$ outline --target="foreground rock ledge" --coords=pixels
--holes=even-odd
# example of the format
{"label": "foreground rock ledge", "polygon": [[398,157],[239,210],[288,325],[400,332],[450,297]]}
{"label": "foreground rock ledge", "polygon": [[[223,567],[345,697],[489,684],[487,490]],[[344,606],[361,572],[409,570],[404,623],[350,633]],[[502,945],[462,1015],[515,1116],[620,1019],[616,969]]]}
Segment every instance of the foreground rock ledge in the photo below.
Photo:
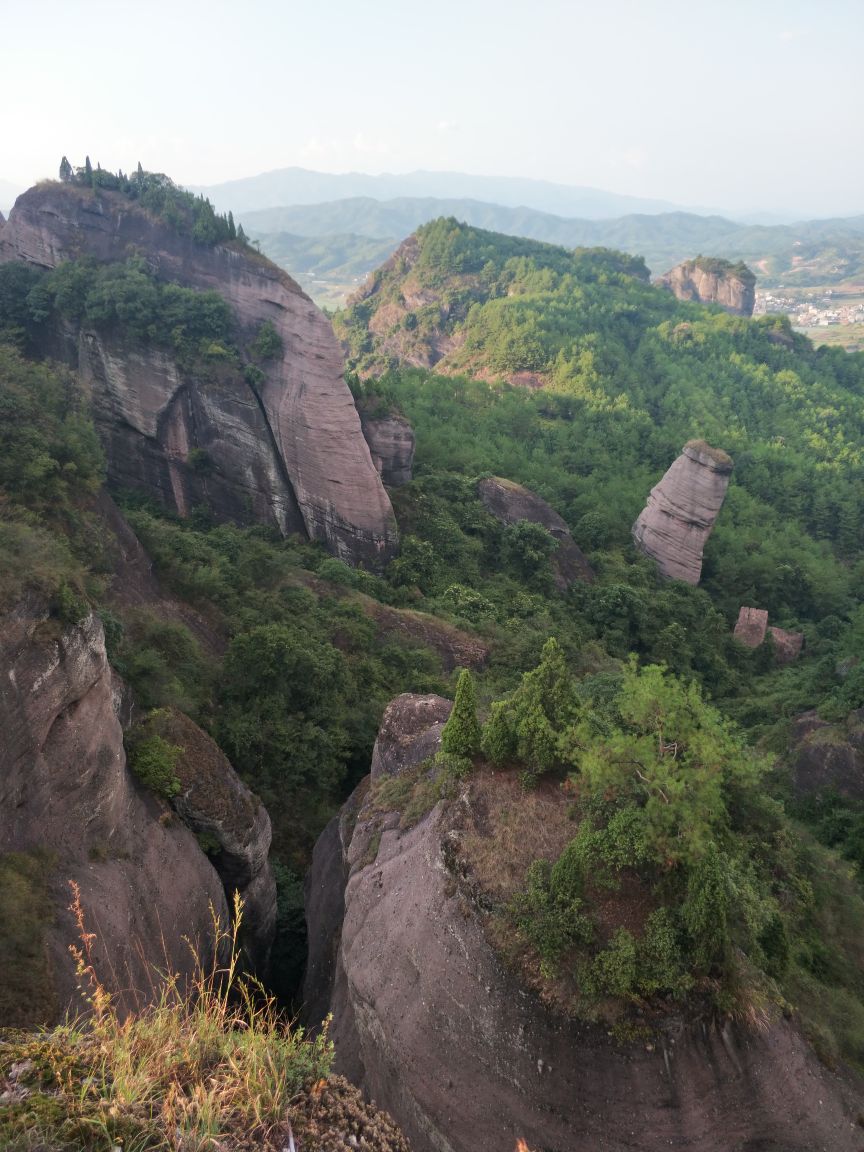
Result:
{"label": "foreground rock ledge", "polygon": [[[316,845],[307,901],[311,946],[305,999],[313,1016],[331,1008],[340,1070],[393,1115],[418,1152],[510,1152],[520,1137],[533,1149],[661,1152],[671,1147],[681,1152],[861,1152],[860,1093],[821,1065],[794,1027],[782,1021],[762,1032],[681,1026],[677,1035],[649,1050],[644,1044],[617,1045],[602,1028],[556,1017],[504,971],[484,935],[481,922],[448,869],[445,848],[452,840],[454,810],[441,803],[411,830],[401,832],[395,822],[376,825],[362,785]],[[439,725],[449,702],[427,697],[399,697],[380,733],[376,753],[391,773],[416,763],[412,744],[436,742],[416,722],[425,711],[433,728]]]}

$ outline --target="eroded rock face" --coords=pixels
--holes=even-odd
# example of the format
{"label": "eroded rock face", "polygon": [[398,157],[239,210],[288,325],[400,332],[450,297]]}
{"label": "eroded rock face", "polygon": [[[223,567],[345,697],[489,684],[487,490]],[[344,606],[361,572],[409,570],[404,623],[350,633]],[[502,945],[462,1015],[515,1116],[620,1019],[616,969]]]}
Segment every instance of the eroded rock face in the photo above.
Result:
{"label": "eroded rock face", "polygon": [[[418,1152],[482,1152],[514,1148],[519,1137],[531,1148],[656,1152],[673,1146],[683,1152],[738,1152],[757,1148],[772,1152],[811,1152],[815,1147],[850,1152],[860,1144],[854,1125],[860,1102],[842,1080],[819,1064],[802,1038],[786,1023],[752,1034],[729,1026],[722,1032],[685,1027],[657,1047],[613,1042],[605,1029],[557,1017],[506,973],[485,938],[480,918],[448,866],[459,822],[443,803],[409,831],[399,831],[398,816],[382,825],[372,816],[362,786],[318,842],[308,888],[311,949],[306,996],[318,1016],[330,1006],[339,1068],[396,1118]],[[412,742],[425,740],[418,708],[398,706],[379,735],[379,752],[396,768],[413,762]],[[402,732],[395,723],[404,708],[407,729]]]}
{"label": "eroded rock face", "polygon": [[717,258],[700,258],[677,265],[657,280],[658,284],[672,291],[679,300],[716,304],[733,314],[744,316],[752,316],[755,300],[755,275],[744,265],[733,265],[728,261]]}
{"label": "eroded rock face", "polygon": [[285,355],[265,365],[263,381],[254,387],[235,374],[214,372],[206,382],[183,375],[171,358],[153,349],[131,352],[116,341],[86,331],[65,333],[84,376],[93,390],[99,426],[108,451],[110,473],[116,481],[145,487],[183,515],[196,502],[206,502],[223,517],[269,519],[285,533],[301,529],[347,560],[373,562],[386,558],[396,545],[395,524],[389,502],[363,436],[353,399],[342,377],[342,356],[328,321],[286,274],[262,258],[226,246],[204,247],[179,234],[120,194],[45,183],[20,196],[0,237],[0,262],[19,259],[50,268],[67,259],[87,254],[101,261],[124,260],[132,251],[142,251],[160,278],[201,290],[215,290],[227,300],[242,328],[251,333],[269,320],[282,338]]}
{"label": "eroded rock face", "polygon": [[774,645],[775,659],[778,664],[787,664],[797,659],[803,647],[804,637],[802,633],[794,632],[771,626],[769,629]]}
{"label": "eroded rock face", "polygon": [[647,555],[656,560],[661,575],[698,585],[701,574],[703,550],[723,503],[734,463],[725,452],[711,447],[703,441],[690,441],[649,495],[646,507],[634,523],[632,531],[634,542]]}
{"label": "eroded rock face", "polygon": [[185,714],[170,709],[153,721],[161,737],[182,750],[175,765],[175,773],[182,789],[170,802],[184,822],[209,849],[208,855],[224,886],[230,904],[236,890],[243,902],[241,942],[260,977],[265,973],[274,936],[277,912],[275,881],[268,857],[272,837],[270,818],[262,803],[239,778],[227,758],[211,738]]}
{"label": "eroded rock face", "polygon": [[525,520],[542,525],[559,544],[551,561],[557,587],[563,592],[575,582],[593,582],[595,575],[586,558],[573,539],[566,523],[561,516],[536,494],[514,482],[500,477],[489,477],[479,481],[477,486],[480,497],[489,512],[501,522],[510,525]]}
{"label": "eroded rock face", "polygon": [[143,997],[153,985],[153,971],[168,966],[185,975],[194,968],[184,936],[199,943],[205,961],[212,936],[211,905],[222,924],[228,921],[223,885],[191,831],[179,821],[164,821],[165,807],[138,785],[126,767],[121,725],[115,710],[122,702],[122,691],[107,662],[101,623],[91,614],[80,625],[60,627],[40,605],[24,603],[0,620],[0,728],[4,737],[0,750],[0,852],[48,852],[53,860],[51,885],[56,911],[54,922],[46,928],[46,946],[51,962],[54,1001],[60,1014],[67,1005],[81,1006],[68,947],[78,936],[69,910],[69,879],[78,882],[89,927],[98,935],[93,951],[96,970],[109,988],[121,988],[120,1002],[125,1004],[125,990],[136,988]]}
{"label": "eroded rock face", "polygon": [[850,713],[843,723],[830,723],[822,719],[815,710],[803,713],[793,721],[790,745],[790,759],[793,787],[799,797],[830,791],[854,800],[864,800],[864,708]]}
{"label": "eroded rock face", "polygon": [[405,418],[395,414],[379,417],[369,415],[361,409],[360,414],[363,433],[369,446],[373,462],[387,487],[398,487],[408,483],[412,480],[415,439],[413,428]]}

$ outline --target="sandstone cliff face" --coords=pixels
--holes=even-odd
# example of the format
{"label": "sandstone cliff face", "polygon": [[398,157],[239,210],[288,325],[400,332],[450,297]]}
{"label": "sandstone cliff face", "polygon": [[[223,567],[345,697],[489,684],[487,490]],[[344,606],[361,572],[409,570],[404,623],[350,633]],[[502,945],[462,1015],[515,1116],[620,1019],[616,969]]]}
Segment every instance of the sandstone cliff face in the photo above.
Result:
{"label": "sandstone cliff face", "polygon": [[733,466],[732,460],[722,451],[712,448],[703,441],[690,441],[649,495],[646,507],[634,523],[632,531],[634,542],[647,555],[655,560],[662,575],[697,585],[701,575],[703,550],[723,503]]}
{"label": "sandstone cliff face", "polygon": [[410,482],[412,478],[415,443],[414,431],[409,422],[403,417],[396,415],[377,417],[368,414],[361,409],[360,414],[363,433],[369,446],[373,462],[387,487],[399,487]]}
{"label": "sandstone cliff face", "polygon": [[744,316],[752,316],[755,300],[755,277],[746,266],[736,266],[725,260],[697,258],[678,265],[657,280],[658,284],[672,291],[679,300],[716,304],[733,314]]}
{"label": "sandstone cliff face", "polygon": [[[342,375],[341,353],[327,320],[289,277],[263,258],[224,246],[202,247],[153,218],[121,194],[52,184],[39,186],[20,197],[0,237],[0,262],[19,259],[50,268],[67,259],[87,254],[101,261],[124,260],[132,251],[143,251],[159,277],[192,288],[217,291],[228,301],[241,327],[251,332],[264,321],[272,322],[284,343],[284,357],[268,364],[263,381],[254,389],[244,382],[183,379],[170,358],[151,350],[129,356],[125,349],[90,332],[72,333],[81,370],[93,389],[100,429],[107,444],[111,473],[118,482],[143,484],[182,514],[198,499],[212,503],[217,514],[234,517],[241,506],[291,532],[301,528],[345,559],[372,561],[388,556],[395,544],[395,526],[390,505],[362,434],[358,414]],[[192,449],[205,453],[215,468],[205,481],[189,466]]]}
{"label": "sandstone cliff face", "polygon": [[152,968],[169,965],[184,975],[192,970],[190,952],[182,937],[200,941],[205,958],[212,931],[210,907],[227,923],[227,908],[222,884],[190,830],[179,822],[160,819],[165,809],[136,783],[126,766],[120,722],[115,711],[122,698],[106,657],[101,623],[91,614],[80,625],[61,627],[37,604],[22,604],[0,622],[0,728],[4,736],[0,753],[0,852],[48,852],[53,862],[51,881],[56,917],[46,929],[45,944],[52,972],[54,1003],[59,1011],[77,1000],[75,973],[67,948],[76,938],[75,923],[67,910],[70,879],[78,882],[90,928],[97,933],[94,956],[97,970],[110,988],[146,990],[152,986]]}
{"label": "sandstone cliff face", "polygon": [[480,481],[477,486],[480,497],[489,512],[504,524],[514,524],[522,520],[539,524],[547,530],[557,542],[558,546],[552,557],[552,565],[556,585],[562,592],[578,581],[592,583],[595,577],[593,570],[571,535],[566,523],[561,516],[536,494],[512,481],[498,477],[490,477]]}
{"label": "sandstone cliff face", "polygon": [[185,824],[210,847],[208,855],[223,884],[229,904],[237,891],[243,901],[243,918],[240,942],[260,978],[265,975],[276,926],[277,906],[275,881],[268,857],[272,837],[270,818],[260,801],[239,778],[227,758],[211,738],[183,713],[171,710],[157,716],[152,723],[162,737],[181,750],[174,769],[181,790],[170,802]]}
{"label": "sandstone cliff face", "polygon": [[[441,803],[416,827],[400,832],[397,819],[376,825],[361,787],[318,842],[308,889],[311,952],[306,992],[309,1007],[318,1017],[330,1006],[340,1069],[393,1114],[418,1152],[494,1152],[513,1149],[519,1137],[532,1149],[659,1152],[670,1147],[686,1152],[807,1152],[819,1148],[850,1152],[860,1146],[855,1123],[860,1104],[839,1078],[820,1065],[796,1031],[784,1023],[754,1034],[728,1026],[721,1032],[684,1027],[658,1046],[614,1043],[602,1028],[561,1019],[513,982],[486,941],[479,916],[447,865],[459,837],[459,817]],[[407,764],[412,761],[411,739],[391,726],[379,735],[379,755]],[[417,741],[425,738],[414,726],[419,710],[408,705],[405,717]]]}

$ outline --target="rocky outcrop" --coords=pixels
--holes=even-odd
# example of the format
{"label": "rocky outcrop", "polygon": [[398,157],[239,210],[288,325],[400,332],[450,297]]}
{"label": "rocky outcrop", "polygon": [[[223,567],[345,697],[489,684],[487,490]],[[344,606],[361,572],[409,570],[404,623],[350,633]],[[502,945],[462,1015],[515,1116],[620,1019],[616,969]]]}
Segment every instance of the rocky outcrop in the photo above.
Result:
{"label": "rocky outcrop", "polygon": [[[383,821],[362,786],[318,842],[308,888],[307,912],[312,943],[306,994],[318,1017],[330,1006],[339,1067],[397,1119],[417,1152],[483,1152],[513,1148],[520,1138],[531,1148],[656,1152],[671,1147],[687,1152],[857,1150],[856,1119],[861,1103],[839,1077],[821,1065],[791,1025],[780,1022],[761,1032],[727,1025],[722,1031],[684,1025],[658,1043],[613,1041],[605,1028],[564,1019],[523,989],[502,966],[484,934],[481,918],[450,866],[458,840],[461,799],[451,809],[441,802],[415,827],[400,829],[398,814]],[[415,762],[412,743],[425,740],[420,708],[396,702],[389,722],[379,735],[378,755],[388,760],[390,772]],[[429,701],[433,724],[441,722]]]}
{"label": "rocky outcrop", "polygon": [[741,607],[733,634],[737,640],[749,648],[754,649],[759,647],[770,633],[772,639],[775,661],[779,664],[785,664],[794,661],[800,653],[805,639],[802,633],[789,631],[773,626],[768,626],[768,610],[745,607]]}
{"label": "rocky outcrop", "polygon": [[661,575],[698,585],[701,574],[703,550],[723,503],[734,463],[725,452],[711,447],[703,441],[694,440],[687,443],[682,452],[649,495],[646,507],[634,523],[632,531],[634,542],[645,554],[655,560]]}
{"label": "rocky outcrop", "polygon": [[181,371],[171,357],[153,348],[129,349],[119,338],[84,330],[66,330],[61,337],[93,392],[98,425],[107,449],[110,476],[118,483],[142,486],[182,515],[199,502],[225,518],[270,520],[284,533],[302,530],[347,560],[375,562],[387,557],[395,546],[395,523],[388,499],[362,433],[355,405],[342,376],[342,357],[328,321],[285,273],[256,254],[225,245],[202,246],[155,218],[120,193],[45,183],[20,196],[0,237],[0,262],[20,259],[48,268],[84,254],[100,261],[124,260],[131,252],[143,253],[158,277],[195,289],[216,291],[229,303],[241,329],[251,335],[267,320],[281,337],[285,354],[264,365],[260,383],[250,383],[234,370],[214,368],[204,379]]}
{"label": "rocky outcrop", "polygon": [[718,258],[697,257],[676,266],[656,281],[659,285],[672,291],[678,299],[718,305],[730,313],[747,317],[752,316],[755,300],[755,289],[756,277],[748,267],[741,263],[737,264]]}
{"label": "rocky outcrop", "polygon": [[361,406],[360,415],[363,433],[369,446],[373,462],[381,475],[383,483],[389,487],[401,487],[412,480],[415,445],[415,436],[412,426],[404,417],[394,414],[375,416],[364,411]]}
{"label": "rocky outcrop", "polygon": [[778,664],[787,664],[797,659],[803,647],[804,637],[803,633],[785,630],[774,626],[769,626],[769,632],[773,640],[775,659]]}
{"label": "rocky outcrop", "polygon": [[789,760],[794,791],[799,797],[829,791],[857,801],[864,801],[864,708],[850,713],[843,723],[830,723],[822,719],[815,710],[802,714],[793,721],[790,737]]}
{"label": "rocky outcrop", "polygon": [[89,928],[96,933],[94,961],[98,974],[124,1001],[130,988],[143,997],[154,984],[154,971],[169,966],[183,975],[192,972],[192,958],[184,937],[198,944],[205,961],[213,932],[210,907],[224,924],[228,918],[222,882],[185,824],[166,818],[166,807],[139,786],[127,769],[120,722],[115,712],[123,696],[107,660],[101,623],[92,614],[76,625],[59,625],[40,604],[24,603],[1,619],[0,645],[0,853],[36,853],[49,862],[53,914],[43,925],[43,945],[50,971],[51,1000],[60,1014],[67,1005],[81,1006],[68,945],[77,939],[76,924],[68,911],[70,879],[79,885]]}
{"label": "rocky outcrop", "polygon": [[240,941],[259,977],[265,975],[275,931],[277,910],[275,881],[268,857],[272,837],[270,818],[260,801],[239,778],[225,755],[208,735],[185,714],[172,709],[159,711],[147,721],[147,726],[180,751],[173,769],[181,790],[171,800],[171,805],[204,847],[224,886],[230,904],[236,891],[243,901],[243,917]]}
{"label": "rocky outcrop", "polygon": [[547,530],[558,544],[551,560],[556,585],[562,592],[576,582],[591,583],[595,577],[593,570],[574,540],[566,523],[561,516],[536,494],[514,482],[500,477],[488,477],[479,481],[477,487],[480,498],[489,512],[502,523],[511,525],[523,520],[538,524]]}
{"label": "rocky outcrop", "polygon": [[759,647],[765,640],[768,624],[768,610],[752,608],[742,606],[733,632],[734,638],[747,647],[753,649]]}
{"label": "rocky outcrop", "polygon": [[385,710],[373,750],[370,776],[374,780],[381,776],[395,776],[406,769],[420,764],[435,755],[440,747],[441,733],[452,709],[452,702],[435,694],[420,695],[405,693],[392,700]]}

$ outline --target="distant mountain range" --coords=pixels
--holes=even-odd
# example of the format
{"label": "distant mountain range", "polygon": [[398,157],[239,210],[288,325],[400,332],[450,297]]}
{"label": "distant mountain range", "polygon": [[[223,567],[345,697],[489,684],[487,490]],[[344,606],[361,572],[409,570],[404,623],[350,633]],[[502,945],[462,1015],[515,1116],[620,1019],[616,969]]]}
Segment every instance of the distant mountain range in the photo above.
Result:
{"label": "distant mountain range", "polygon": [[236,215],[279,206],[318,204],[349,198],[368,197],[378,200],[424,197],[449,200],[471,199],[511,207],[525,206],[542,212],[593,219],[611,218],[630,213],[656,213],[674,211],[682,206],[666,201],[628,196],[592,188],[566,185],[526,178],[481,176],[455,172],[416,171],[411,173],[371,175],[360,173],[330,174],[292,167],[211,186],[190,186],[190,191],[205,193],[220,211],[232,210]]}
{"label": "distant mountain range", "polygon": [[420,225],[441,216],[452,216],[472,226],[569,247],[608,247],[643,256],[654,274],[662,272],[684,259],[703,253],[749,262],[764,286],[833,284],[864,277],[864,216],[802,222],[792,225],[743,225],[720,216],[702,216],[691,213],[632,214],[609,220],[568,218],[523,207],[511,207],[477,200],[401,197],[383,201],[368,197],[353,197],[322,204],[282,207],[240,214],[245,228],[274,260],[300,279],[310,293],[330,304],[371,271]]}

